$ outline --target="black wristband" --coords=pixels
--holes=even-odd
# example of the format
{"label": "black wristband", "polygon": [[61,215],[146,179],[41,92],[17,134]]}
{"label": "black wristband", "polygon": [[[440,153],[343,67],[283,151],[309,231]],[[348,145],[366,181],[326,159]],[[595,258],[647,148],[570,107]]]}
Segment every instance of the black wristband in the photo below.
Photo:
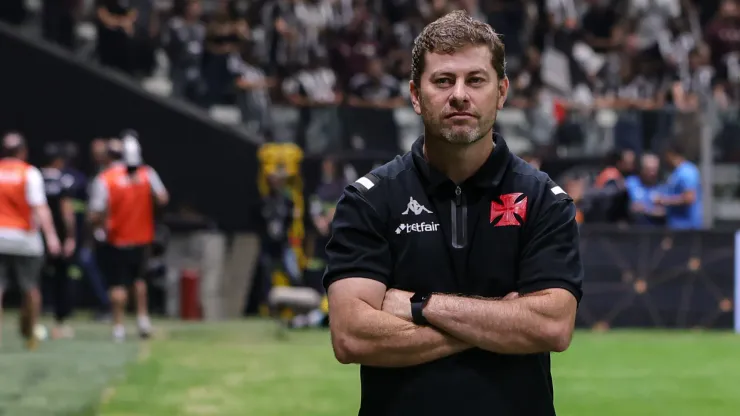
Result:
{"label": "black wristband", "polygon": [[426,293],[416,293],[411,297],[410,301],[412,320],[414,324],[423,326],[429,324],[427,320],[423,314],[423,310],[432,294]]}

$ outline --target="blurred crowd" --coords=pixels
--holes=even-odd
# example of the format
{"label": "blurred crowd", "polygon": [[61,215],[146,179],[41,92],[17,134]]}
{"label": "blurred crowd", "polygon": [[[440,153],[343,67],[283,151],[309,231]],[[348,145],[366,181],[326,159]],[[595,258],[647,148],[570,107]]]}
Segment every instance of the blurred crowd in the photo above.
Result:
{"label": "blurred crowd", "polygon": [[96,58],[103,64],[142,78],[151,75],[157,66],[156,50],[166,51],[172,94],[207,108],[220,103],[238,104],[244,123],[270,134],[270,106],[278,102],[312,110],[313,127],[331,133],[337,114],[331,110],[341,104],[357,107],[391,109],[406,106],[412,41],[426,23],[454,9],[463,9],[492,25],[506,43],[509,79],[513,82],[508,105],[526,111],[533,141],[543,144],[551,140],[578,142],[582,128],[569,122],[571,114],[594,117],[594,110],[607,108],[620,110],[614,130],[618,148],[657,150],[669,135],[697,136],[702,111],[735,108],[740,84],[740,13],[736,0],[249,0],[97,0],[88,17],[79,13],[89,0],[44,1],[43,32],[48,39],[74,49],[76,21],[83,19],[93,20],[97,28]]}

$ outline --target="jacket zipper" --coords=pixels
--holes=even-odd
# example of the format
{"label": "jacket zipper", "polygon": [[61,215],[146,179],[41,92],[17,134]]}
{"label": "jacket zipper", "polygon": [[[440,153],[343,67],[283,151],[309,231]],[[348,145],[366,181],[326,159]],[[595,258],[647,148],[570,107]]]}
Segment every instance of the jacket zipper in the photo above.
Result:
{"label": "jacket zipper", "polygon": [[467,244],[467,207],[465,203],[461,188],[458,185],[455,189],[455,197],[453,201],[451,201],[451,217],[452,228],[451,232],[452,240],[452,247],[457,249],[464,248]]}

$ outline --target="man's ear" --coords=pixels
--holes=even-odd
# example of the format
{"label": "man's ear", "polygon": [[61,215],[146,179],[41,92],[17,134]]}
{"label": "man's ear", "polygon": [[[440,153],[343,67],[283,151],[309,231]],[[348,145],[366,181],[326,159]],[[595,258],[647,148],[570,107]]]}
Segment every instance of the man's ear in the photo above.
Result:
{"label": "man's ear", "polygon": [[409,87],[411,103],[414,110],[417,115],[421,115],[421,111],[420,98],[419,93],[420,93],[419,89],[415,84],[412,79],[409,83]]}
{"label": "man's ear", "polygon": [[509,88],[510,83],[508,77],[505,76],[499,83],[499,97],[497,107],[500,111],[502,109],[506,100]]}

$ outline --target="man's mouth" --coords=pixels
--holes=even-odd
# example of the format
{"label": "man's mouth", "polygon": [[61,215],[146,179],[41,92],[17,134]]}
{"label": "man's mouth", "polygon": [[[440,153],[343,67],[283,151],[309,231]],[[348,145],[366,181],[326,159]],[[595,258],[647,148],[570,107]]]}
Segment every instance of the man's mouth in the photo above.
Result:
{"label": "man's mouth", "polygon": [[475,117],[473,114],[465,112],[456,112],[450,114],[446,116],[446,118],[455,119],[469,118],[473,118]]}

